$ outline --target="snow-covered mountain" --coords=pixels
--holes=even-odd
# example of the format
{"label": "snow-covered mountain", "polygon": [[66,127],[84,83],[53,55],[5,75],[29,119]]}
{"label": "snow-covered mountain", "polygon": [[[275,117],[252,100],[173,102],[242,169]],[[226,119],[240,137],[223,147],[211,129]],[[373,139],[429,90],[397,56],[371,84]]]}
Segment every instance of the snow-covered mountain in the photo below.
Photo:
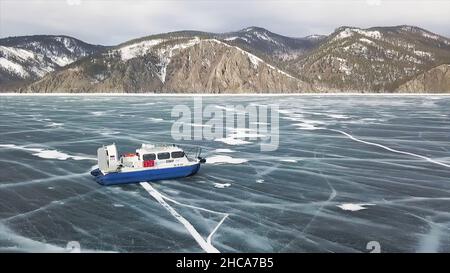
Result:
{"label": "snow-covered mountain", "polygon": [[306,55],[292,60],[288,65],[290,71],[296,71],[296,75],[312,83],[319,89],[329,90],[376,91],[394,91],[399,85],[432,68],[445,63],[450,63],[450,40],[420,28],[411,26],[397,26],[393,27],[379,27],[367,29],[363,29],[352,27],[341,27],[324,40],[320,45]]}
{"label": "snow-covered mountain", "polygon": [[72,37],[64,36],[37,35],[35,36],[30,36],[12,37],[0,39],[0,85],[5,86],[14,86],[14,84],[18,84],[39,79],[48,73],[71,63],[81,58],[92,54],[104,49],[102,46],[88,44]]}
{"label": "snow-covered mountain", "polygon": [[61,70],[50,74],[29,86],[25,91],[44,92],[64,91],[69,92],[210,92],[214,93],[229,92],[235,93],[244,92],[292,92],[298,90],[311,90],[310,85],[285,72],[248,51],[215,38],[214,35],[195,32],[178,32],[162,35],[150,36],[125,43],[96,55],[85,58],[71,64]]}
{"label": "snow-covered mountain", "polygon": [[266,29],[258,27],[249,27],[238,31],[218,35],[218,38],[237,45],[241,47],[259,51],[278,60],[285,61],[299,57],[310,51],[327,37],[323,35],[312,35],[302,38],[296,38],[284,36],[271,32]]}
{"label": "snow-covered mountain", "polygon": [[[188,92],[305,92],[353,91],[360,92],[395,92],[406,89],[411,91],[439,86],[447,86],[446,75],[450,61],[450,39],[414,26],[404,26],[363,28],[341,26],[328,36],[313,35],[302,38],[293,38],[280,35],[258,27],[251,27],[238,31],[219,34],[196,31],[181,31],[154,35],[128,41],[113,47],[92,46],[72,38],[61,36],[35,36],[0,39],[0,82],[28,83],[20,90],[26,92]],[[430,77],[437,77],[443,83],[439,85],[430,84]]]}

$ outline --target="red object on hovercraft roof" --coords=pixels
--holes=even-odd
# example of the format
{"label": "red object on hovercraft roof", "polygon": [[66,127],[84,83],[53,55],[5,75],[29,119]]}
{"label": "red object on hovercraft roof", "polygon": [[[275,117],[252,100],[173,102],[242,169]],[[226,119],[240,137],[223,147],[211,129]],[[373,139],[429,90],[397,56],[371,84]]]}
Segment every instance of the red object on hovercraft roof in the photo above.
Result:
{"label": "red object on hovercraft roof", "polygon": [[123,155],[125,157],[133,157],[137,155],[134,153],[128,153]]}
{"label": "red object on hovercraft roof", "polygon": [[154,160],[147,160],[143,161],[143,167],[153,167],[154,165]]}

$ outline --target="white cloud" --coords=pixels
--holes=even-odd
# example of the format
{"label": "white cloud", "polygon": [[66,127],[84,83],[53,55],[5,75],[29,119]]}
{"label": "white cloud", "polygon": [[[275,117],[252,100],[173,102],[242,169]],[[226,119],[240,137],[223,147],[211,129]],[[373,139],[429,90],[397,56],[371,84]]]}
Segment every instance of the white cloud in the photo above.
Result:
{"label": "white cloud", "polygon": [[448,20],[450,13],[450,1],[356,0],[335,1],[325,0],[305,1],[301,0],[293,1],[257,1],[253,0],[243,1],[207,1],[187,0],[183,1],[105,0],[0,0],[0,37],[35,34],[64,34],[73,36],[92,43],[115,44],[134,38],[156,33],[187,29],[221,32],[236,30],[253,25],[264,27],[281,34],[292,36],[305,36],[311,34],[329,34],[336,28],[343,25],[365,27],[408,24],[422,27],[446,36],[450,35]]}
{"label": "white cloud", "polygon": [[67,4],[71,6],[74,5],[80,5],[82,3],[81,0],[66,0]]}
{"label": "white cloud", "polygon": [[366,1],[368,5],[374,6],[378,6],[381,5],[381,0],[368,0]]}

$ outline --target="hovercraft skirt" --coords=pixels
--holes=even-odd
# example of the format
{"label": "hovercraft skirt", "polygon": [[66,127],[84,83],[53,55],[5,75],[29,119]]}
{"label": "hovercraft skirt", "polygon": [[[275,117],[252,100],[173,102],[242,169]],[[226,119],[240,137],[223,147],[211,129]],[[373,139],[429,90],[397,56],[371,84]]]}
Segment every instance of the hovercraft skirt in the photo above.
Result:
{"label": "hovercraft skirt", "polygon": [[145,170],[139,171],[123,172],[109,173],[104,175],[100,170],[96,169],[91,172],[95,179],[99,184],[108,186],[109,185],[125,184],[142,182],[147,181],[154,181],[168,179],[180,178],[188,176],[193,175],[198,172],[200,167],[200,163],[187,166],[174,167],[158,169]]}

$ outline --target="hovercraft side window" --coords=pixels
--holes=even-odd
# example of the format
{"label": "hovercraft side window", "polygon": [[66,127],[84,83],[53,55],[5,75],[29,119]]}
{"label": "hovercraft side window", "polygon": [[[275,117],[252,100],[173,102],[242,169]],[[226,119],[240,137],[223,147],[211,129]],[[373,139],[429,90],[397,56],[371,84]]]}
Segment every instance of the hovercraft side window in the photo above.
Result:
{"label": "hovercraft side window", "polygon": [[143,156],[143,160],[145,161],[150,160],[154,160],[156,159],[156,155],[154,154],[144,154]]}
{"label": "hovercraft side window", "polygon": [[170,153],[166,152],[164,153],[158,153],[158,159],[160,160],[169,159],[170,157]]}
{"label": "hovercraft side window", "polygon": [[172,158],[181,158],[185,156],[184,152],[182,151],[174,151],[176,152],[172,152],[171,155]]}

